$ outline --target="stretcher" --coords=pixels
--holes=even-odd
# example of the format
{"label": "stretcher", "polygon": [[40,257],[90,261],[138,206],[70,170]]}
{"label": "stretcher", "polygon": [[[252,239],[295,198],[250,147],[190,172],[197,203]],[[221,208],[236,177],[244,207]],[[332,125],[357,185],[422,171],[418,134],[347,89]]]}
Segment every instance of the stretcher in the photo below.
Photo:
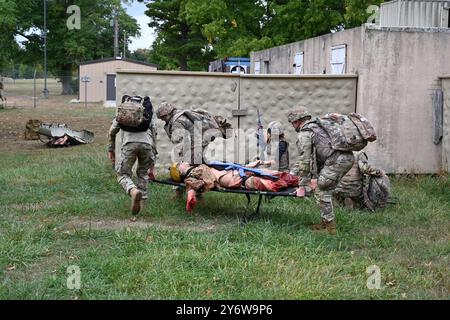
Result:
{"label": "stretcher", "polygon": [[[278,197],[296,197],[296,188],[292,188],[286,189],[280,192],[273,192],[253,190],[241,189],[231,189],[219,187],[210,190],[216,192],[227,193],[242,194],[246,196],[247,202],[247,207],[248,209],[251,202],[251,196],[253,195],[258,197],[258,201],[256,211],[250,214],[245,214],[241,219],[241,223],[245,224],[246,223],[260,214],[260,209],[262,202],[263,197],[265,198],[266,202],[270,202],[273,198]],[[186,184],[182,183],[175,182],[169,179],[170,180],[152,180],[152,182],[164,185],[168,185],[178,187],[184,189],[186,188]]]}

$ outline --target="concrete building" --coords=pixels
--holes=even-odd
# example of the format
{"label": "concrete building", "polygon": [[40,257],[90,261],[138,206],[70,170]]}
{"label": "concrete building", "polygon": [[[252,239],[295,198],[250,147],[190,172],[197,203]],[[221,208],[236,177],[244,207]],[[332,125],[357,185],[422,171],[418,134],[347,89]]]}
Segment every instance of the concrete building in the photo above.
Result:
{"label": "concrete building", "polygon": [[[103,102],[107,104],[115,105],[116,97],[116,72],[120,69],[132,69],[148,71],[153,71],[157,70],[157,65],[134,60],[119,58],[109,58],[80,63],[78,72],[79,76],[79,100],[83,102]],[[89,82],[85,82],[82,80],[89,80]]]}
{"label": "concrete building", "polygon": [[[368,151],[369,157],[379,166],[390,172],[435,173],[450,167],[448,163],[450,156],[450,144],[435,137],[435,130],[448,115],[435,116],[435,108],[442,110],[444,106],[436,106],[432,97],[443,91],[444,76],[450,74],[450,30],[444,22],[445,27],[391,27],[376,25],[367,25],[261,51],[251,53],[251,72],[255,74],[354,74],[358,75],[357,84],[356,111],[368,117],[374,125],[379,138],[375,143],[369,144]],[[408,16],[420,16],[422,12],[410,11],[414,8],[428,12],[441,12],[441,17],[448,17],[447,5],[442,1],[438,1],[439,6],[429,7],[429,4],[419,5],[410,5],[418,1],[410,1],[409,8],[404,14]],[[380,21],[387,21],[382,12]],[[427,25],[428,21],[419,19],[423,24]],[[409,1],[400,1],[402,6]],[[409,20],[401,17],[400,22]],[[448,128],[443,131],[449,132]]]}

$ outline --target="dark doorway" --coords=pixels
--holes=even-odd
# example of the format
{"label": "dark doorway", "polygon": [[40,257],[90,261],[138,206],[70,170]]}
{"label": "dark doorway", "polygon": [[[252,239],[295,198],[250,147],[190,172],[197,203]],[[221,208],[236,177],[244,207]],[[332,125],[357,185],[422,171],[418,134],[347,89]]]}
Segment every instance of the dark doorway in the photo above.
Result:
{"label": "dark doorway", "polygon": [[109,101],[115,101],[116,99],[116,75],[109,75],[108,73],[107,77],[106,100]]}

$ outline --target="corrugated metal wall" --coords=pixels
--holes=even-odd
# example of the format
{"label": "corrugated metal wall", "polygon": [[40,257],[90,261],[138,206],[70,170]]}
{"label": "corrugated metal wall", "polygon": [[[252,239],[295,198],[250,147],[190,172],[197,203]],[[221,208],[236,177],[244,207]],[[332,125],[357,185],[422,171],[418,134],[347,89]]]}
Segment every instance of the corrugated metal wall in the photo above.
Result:
{"label": "corrugated metal wall", "polygon": [[156,67],[148,66],[127,61],[121,60],[112,60],[114,61],[109,61],[80,65],[79,72],[79,86],[80,90],[79,93],[80,101],[85,101],[85,84],[81,81],[82,77],[89,76],[91,80],[87,85],[87,102],[95,102],[106,101],[107,74],[116,74],[116,69],[131,69],[151,71],[156,70]]}
{"label": "corrugated metal wall", "polygon": [[443,169],[450,173],[450,76],[447,78],[442,78],[442,88],[444,92],[444,109],[443,116],[444,114],[443,137],[442,141],[443,145]]}
{"label": "corrugated metal wall", "polygon": [[[289,128],[286,117],[287,111],[301,104],[308,106],[316,115],[332,112],[350,113],[356,110],[356,91],[357,77],[353,75],[347,76],[331,76],[327,75],[309,76],[267,76],[237,75],[218,73],[177,72],[139,72],[122,70],[117,72],[117,96],[118,100],[124,94],[130,94],[149,95],[152,99],[155,109],[161,103],[166,101],[174,104],[180,108],[200,108],[208,110],[213,114],[221,114],[229,120],[235,129],[239,128],[247,132],[236,131],[233,139],[227,139],[225,146],[222,139],[218,139],[209,147],[210,151],[215,151],[215,159],[232,161],[243,163],[250,158],[256,143],[256,139],[252,140],[257,122],[257,108],[261,112],[265,130],[269,122],[277,120],[285,124],[288,138],[291,143],[291,157],[295,157],[296,153],[295,146],[296,134],[293,128]],[[170,162],[170,154],[172,146],[164,130],[162,121],[156,120],[158,128],[158,149],[159,153],[158,166],[167,166]],[[246,115],[238,117],[233,117],[233,110],[239,110]],[[246,144],[245,133],[249,134],[250,142]]]}
{"label": "corrugated metal wall", "polygon": [[[445,8],[445,1],[402,0],[398,0],[381,4],[380,15],[380,25],[384,27],[438,27],[449,28],[449,10]],[[450,0],[446,3],[450,6]]]}

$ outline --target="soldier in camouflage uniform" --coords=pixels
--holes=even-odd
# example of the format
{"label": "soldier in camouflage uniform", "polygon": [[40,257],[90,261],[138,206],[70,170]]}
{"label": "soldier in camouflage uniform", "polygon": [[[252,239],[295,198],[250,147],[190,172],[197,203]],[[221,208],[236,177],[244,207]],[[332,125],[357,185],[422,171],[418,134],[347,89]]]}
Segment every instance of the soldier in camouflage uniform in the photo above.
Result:
{"label": "soldier in camouflage uniform", "polygon": [[[354,164],[350,170],[341,180],[335,190],[334,196],[337,203],[344,205],[348,209],[361,209],[366,208],[364,193],[364,179],[369,176],[380,177],[384,176],[385,174],[382,170],[372,167],[368,162],[367,155],[363,152],[355,152],[355,160]],[[366,209],[372,210],[370,207]]]}
{"label": "soldier in camouflage uniform", "polygon": [[332,200],[334,190],[343,176],[351,169],[354,161],[354,157],[352,151],[337,151],[332,149],[330,138],[325,130],[321,128],[317,122],[313,120],[310,112],[305,107],[301,106],[295,110],[288,113],[288,120],[293,126],[298,133],[297,145],[299,152],[298,162],[294,170],[299,177],[299,187],[297,190],[297,196],[303,197],[312,191],[310,187],[311,177],[317,175],[319,205],[322,219],[321,223],[313,226],[313,230],[327,230],[329,234],[336,234],[336,226]]}
{"label": "soldier in camouflage uniform", "polygon": [[287,172],[289,171],[290,164],[289,163],[289,145],[285,137],[284,129],[282,123],[278,121],[273,121],[268,124],[266,143],[264,152],[265,160],[258,160],[249,164],[248,167],[258,167],[262,166],[272,170]]}
{"label": "soldier in camouflage uniform", "polygon": [[[157,154],[155,140],[155,129],[152,121],[147,131],[133,132],[123,130],[121,152],[120,159],[115,167],[118,181],[123,188],[132,199],[131,211],[133,215],[131,221],[136,221],[136,215],[144,209],[145,203],[148,197],[147,188],[149,177],[148,171],[153,171],[156,154]],[[109,131],[109,146],[108,151],[110,160],[115,164],[115,142],[117,134],[121,129],[115,118]],[[136,170],[137,178],[137,185],[132,181],[132,167],[137,160],[137,166]]]}
{"label": "soldier in camouflage uniform", "polygon": [[177,163],[182,162],[186,162],[190,164],[201,164],[206,161],[204,157],[207,146],[212,141],[205,138],[207,137],[202,133],[208,129],[220,129],[217,124],[200,122],[201,126],[208,126],[207,128],[198,126],[194,121],[187,116],[186,111],[188,110],[179,110],[169,103],[162,103],[157,111],[157,117],[165,122],[164,128],[169,138],[174,146],[174,157],[173,162]]}

